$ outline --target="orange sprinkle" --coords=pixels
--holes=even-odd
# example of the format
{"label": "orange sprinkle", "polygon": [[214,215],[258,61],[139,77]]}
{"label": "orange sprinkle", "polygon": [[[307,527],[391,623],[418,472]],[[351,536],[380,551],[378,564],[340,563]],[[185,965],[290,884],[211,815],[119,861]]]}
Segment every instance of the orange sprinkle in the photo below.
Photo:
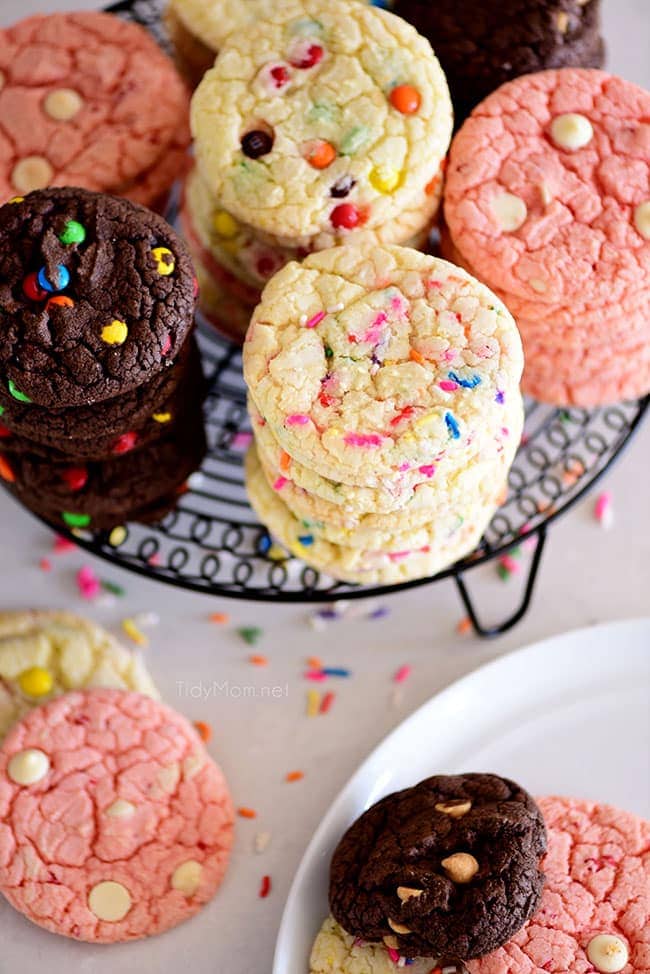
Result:
{"label": "orange sprinkle", "polygon": [[11,483],[15,482],[15,474],[11,466],[4,456],[0,456],[0,477],[7,482]]}
{"label": "orange sprinkle", "polygon": [[304,778],[304,773],[301,771],[294,771],[287,773],[285,781],[289,783],[300,781]]}
{"label": "orange sprinkle", "polygon": [[411,348],[409,352],[409,359],[417,363],[422,365],[426,363],[426,359],[415,349]]}
{"label": "orange sprinkle", "polygon": [[434,195],[437,189],[441,179],[441,177],[439,173],[432,178],[425,188],[425,193],[428,197]]}
{"label": "orange sprinkle", "polygon": [[220,612],[216,612],[211,614],[209,618],[211,622],[221,624],[225,624],[229,622],[230,618],[228,614]]}
{"label": "orange sprinkle", "polygon": [[310,669],[315,669],[319,670],[323,668],[321,659],[318,657],[312,656],[307,658],[307,664]]}
{"label": "orange sprinkle", "polygon": [[291,463],[291,459],[290,455],[286,452],[282,450],[279,463],[280,469],[283,472],[287,472],[289,468]]}
{"label": "orange sprinkle", "polygon": [[247,819],[253,819],[257,818],[257,812],[253,809],[246,807],[241,807],[237,809],[238,816]]}
{"label": "orange sprinkle", "polygon": [[268,665],[268,660],[267,656],[254,654],[254,655],[249,656],[249,662],[254,665],[259,666],[264,666]]}
{"label": "orange sprinkle", "polygon": [[325,169],[335,160],[337,153],[333,145],[327,141],[323,140],[319,140],[308,144],[306,151],[306,159],[311,166],[317,169]]}
{"label": "orange sprinkle", "polygon": [[472,629],[472,625],[471,621],[469,617],[465,617],[458,622],[456,629],[457,633],[461,635],[465,635],[469,633]]}
{"label": "orange sprinkle", "polygon": [[202,741],[205,743],[209,742],[212,737],[212,730],[211,726],[207,723],[203,721],[195,721],[194,725]]}
{"label": "orange sprinkle", "polygon": [[403,114],[413,114],[417,112],[421,104],[421,97],[419,92],[414,86],[403,84],[395,87],[390,93],[389,100],[392,106],[398,111]]}

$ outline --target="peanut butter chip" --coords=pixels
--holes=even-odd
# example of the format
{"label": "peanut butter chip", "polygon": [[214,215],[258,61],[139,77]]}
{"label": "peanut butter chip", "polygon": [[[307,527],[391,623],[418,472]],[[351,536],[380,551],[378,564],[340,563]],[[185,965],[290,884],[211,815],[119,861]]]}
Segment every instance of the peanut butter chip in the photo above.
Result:
{"label": "peanut butter chip", "polygon": [[62,88],[51,92],[46,97],[44,103],[44,110],[51,118],[57,121],[67,121],[74,117],[80,110],[84,103],[83,99],[75,90],[67,88]]}
{"label": "peanut butter chip", "polygon": [[398,934],[406,935],[411,933],[411,929],[404,925],[392,920],[391,918],[388,918],[388,924],[393,931]]}
{"label": "peanut butter chip", "polygon": [[559,11],[556,16],[556,23],[558,31],[562,34],[565,34],[567,31],[569,23],[569,18],[568,14],[564,11]]}
{"label": "peanut butter chip", "polygon": [[471,810],[472,802],[469,800],[458,799],[436,804],[434,809],[453,818],[461,818]]}
{"label": "peanut butter chip", "polygon": [[465,884],[471,881],[478,871],[479,867],[478,861],[471,854],[465,853],[456,853],[441,861],[442,867],[449,878],[456,884]]}
{"label": "peanut butter chip", "polygon": [[399,886],[397,889],[397,895],[401,902],[403,903],[413,898],[419,898],[425,892],[421,889],[417,889]]}
{"label": "peanut butter chip", "polygon": [[501,229],[506,232],[513,232],[520,228],[526,220],[527,214],[527,207],[525,201],[519,197],[508,192],[503,192],[493,198],[491,205],[492,211]]}
{"label": "peanut butter chip", "polygon": [[399,945],[398,941],[396,937],[389,935],[383,936],[383,942],[386,947],[390,949],[397,950]]}
{"label": "peanut butter chip", "polygon": [[54,174],[53,169],[48,160],[42,156],[26,156],[16,164],[11,175],[11,182],[18,193],[26,194],[35,190],[45,188],[50,182]]}

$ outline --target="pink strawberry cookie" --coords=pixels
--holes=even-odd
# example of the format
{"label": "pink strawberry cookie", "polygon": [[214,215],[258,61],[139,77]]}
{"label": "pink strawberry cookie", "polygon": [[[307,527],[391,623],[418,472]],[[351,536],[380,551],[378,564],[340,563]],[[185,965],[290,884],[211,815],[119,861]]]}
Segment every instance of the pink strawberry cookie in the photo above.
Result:
{"label": "pink strawberry cookie", "polygon": [[8,735],[0,751],[0,890],[17,910],[35,923],[55,933],[85,941],[104,943],[130,940],[159,933],[193,916],[214,894],[226,872],[233,835],[233,810],[228,788],[221,771],[208,756],[194,729],[182,716],[146,696],[117,690],[94,690],[67,694],[30,712]]}
{"label": "pink strawberry cookie", "polygon": [[583,69],[564,69],[523,76],[502,86],[475,109],[452,143],[445,193],[445,215],[454,244],[481,279],[500,291],[543,304],[614,302],[629,292],[642,292],[650,283],[650,92],[605,72]]}
{"label": "pink strawberry cookie", "polygon": [[650,974],[650,823],[613,807],[580,800],[550,797],[539,800],[548,833],[548,851],[542,867],[547,877],[540,911],[506,945],[490,955],[466,964],[471,974],[603,974]]}

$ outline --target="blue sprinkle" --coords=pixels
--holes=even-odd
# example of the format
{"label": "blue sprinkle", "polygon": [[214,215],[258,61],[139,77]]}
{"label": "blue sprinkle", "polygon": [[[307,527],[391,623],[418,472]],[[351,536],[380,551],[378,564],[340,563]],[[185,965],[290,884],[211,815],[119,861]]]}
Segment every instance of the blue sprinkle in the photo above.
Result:
{"label": "blue sprinkle", "polygon": [[258,549],[260,553],[265,554],[270,550],[272,542],[269,536],[265,535],[260,538],[258,542]]}
{"label": "blue sprinkle", "polygon": [[505,402],[505,392],[501,390],[498,390],[496,396],[495,400],[497,404],[504,404]]}
{"label": "blue sprinkle", "polygon": [[299,543],[304,547],[308,547],[314,544],[314,539],[312,535],[304,535],[298,537]]}
{"label": "blue sprinkle", "polygon": [[329,677],[339,677],[346,678],[350,677],[351,673],[348,669],[342,668],[323,668],[321,671],[323,674]]}
{"label": "blue sprinkle", "polygon": [[333,609],[324,609],[316,611],[316,616],[322,619],[328,620],[337,619],[339,618],[339,614]]}
{"label": "blue sprinkle", "polygon": [[390,610],[387,606],[383,606],[376,609],[369,614],[369,618],[374,620],[383,618],[390,614]]}
{"label": "blue sprinkle", "polygon": [[51,293],[51,292],[64,290],[68,285],[70,281],[70,275],[66,267],[58,264],[56,270],[57,274],[57,278],[55,282],[51,284],[46,275],[46,268],[44,267],[39,270],[37,277],[38,283],[41,289]]}
{"label": "blue sprinkle", "polygon": [[445,415],[445,422],[448,430],[450,434],[453,439],[460,439],[460,431],[458,423],[454,416],[448,411]]}
{"label": "blue sprinkle", "polygon": [[476,388],[482,381],[479,375],[474,375],[469,379],[464,379],[455,372],[451,371],[448,374],[448,378],[463,388],[470,389]]}
{"label": "blue sprinkle", "polygon": [[392,5],[391,0],[371,0],[371,5],[383,9],[390,9]]}

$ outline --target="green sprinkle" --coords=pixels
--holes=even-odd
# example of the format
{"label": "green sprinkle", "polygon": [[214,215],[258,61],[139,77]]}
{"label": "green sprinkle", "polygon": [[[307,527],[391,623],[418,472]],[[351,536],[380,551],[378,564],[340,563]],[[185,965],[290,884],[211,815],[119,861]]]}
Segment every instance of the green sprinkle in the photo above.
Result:
{"label": "green sprinkle", "polygon": [[331,359],[333,357],[334,353],[331,347],[327,346],[325,346],[325,356],[327,359]]}
{"label": "green sprinkle", "polygon": [[569,413],[565,410],[561,410],[559,414],[559,418],[562,423],[566,423],[570,421],[570,417]]}
{"label": "green sprinkle", "polygon": [[117,596],[123,597],[126,594],[125,589],[121,586],[113,582],[105,580],[101,580],[101,587],[106,591]]}
{"label": "green sprinkle", "polygon": [[517,545],[510,549],[508,553],[510,557],[517,558],[521,557],[522,553],[521,546]]}
{"label": "green sprinkle", "polygon": [[505,582],[509,580],[511,573],[504,565],[500,564],[497,567],[497,572],[501,580]]}
{"label": "green sprinkle", "polygon": [[83,225],[77,221],[73,220],[67,221],[61,234],[59,235],[59,239],[63,244],[70,245],[83,242],[86,237],[86,231]]}
{"label": "green sprinkle", "polygon": [[8,382],[8,390],[12,397],[21,402],[26,403],[31,403],[32,401],[28,396],[20,391],[14,384],[13,380],[9,379]]}
{"label": "green sprinkle", "polygon": [[238,635],[249,645],[256,645],[263,633],[262,629],[258,627],[242,627],[237,630]]}
{"label": "green sprinkle", "polygon": [[352,155],[360,150],[367,140],[369,136],[368,129],[364,126],[355,126],[343,136],[340,145],[340,151],[342,155]]}
{"label": "green sprinkle", "polygon": [[87,514],[81,514],[64,511],[61,516],[65,524],[70,527],[83,528],[88,526],[91,521],[91,516]]}
{"label": "green sprinkle", "polygon": [[338,119],[340,115],[340,111],[339,106],[329,102],[321,101],[316,101],[310,107],[307,113],[307,120],[310,122],[328,122],[335,123]]}
{"label": "green sprinkle", "polygon": [[3,415],[5,411],[5,407],[1,405],[0,406],[0,416],[2,416]]}

